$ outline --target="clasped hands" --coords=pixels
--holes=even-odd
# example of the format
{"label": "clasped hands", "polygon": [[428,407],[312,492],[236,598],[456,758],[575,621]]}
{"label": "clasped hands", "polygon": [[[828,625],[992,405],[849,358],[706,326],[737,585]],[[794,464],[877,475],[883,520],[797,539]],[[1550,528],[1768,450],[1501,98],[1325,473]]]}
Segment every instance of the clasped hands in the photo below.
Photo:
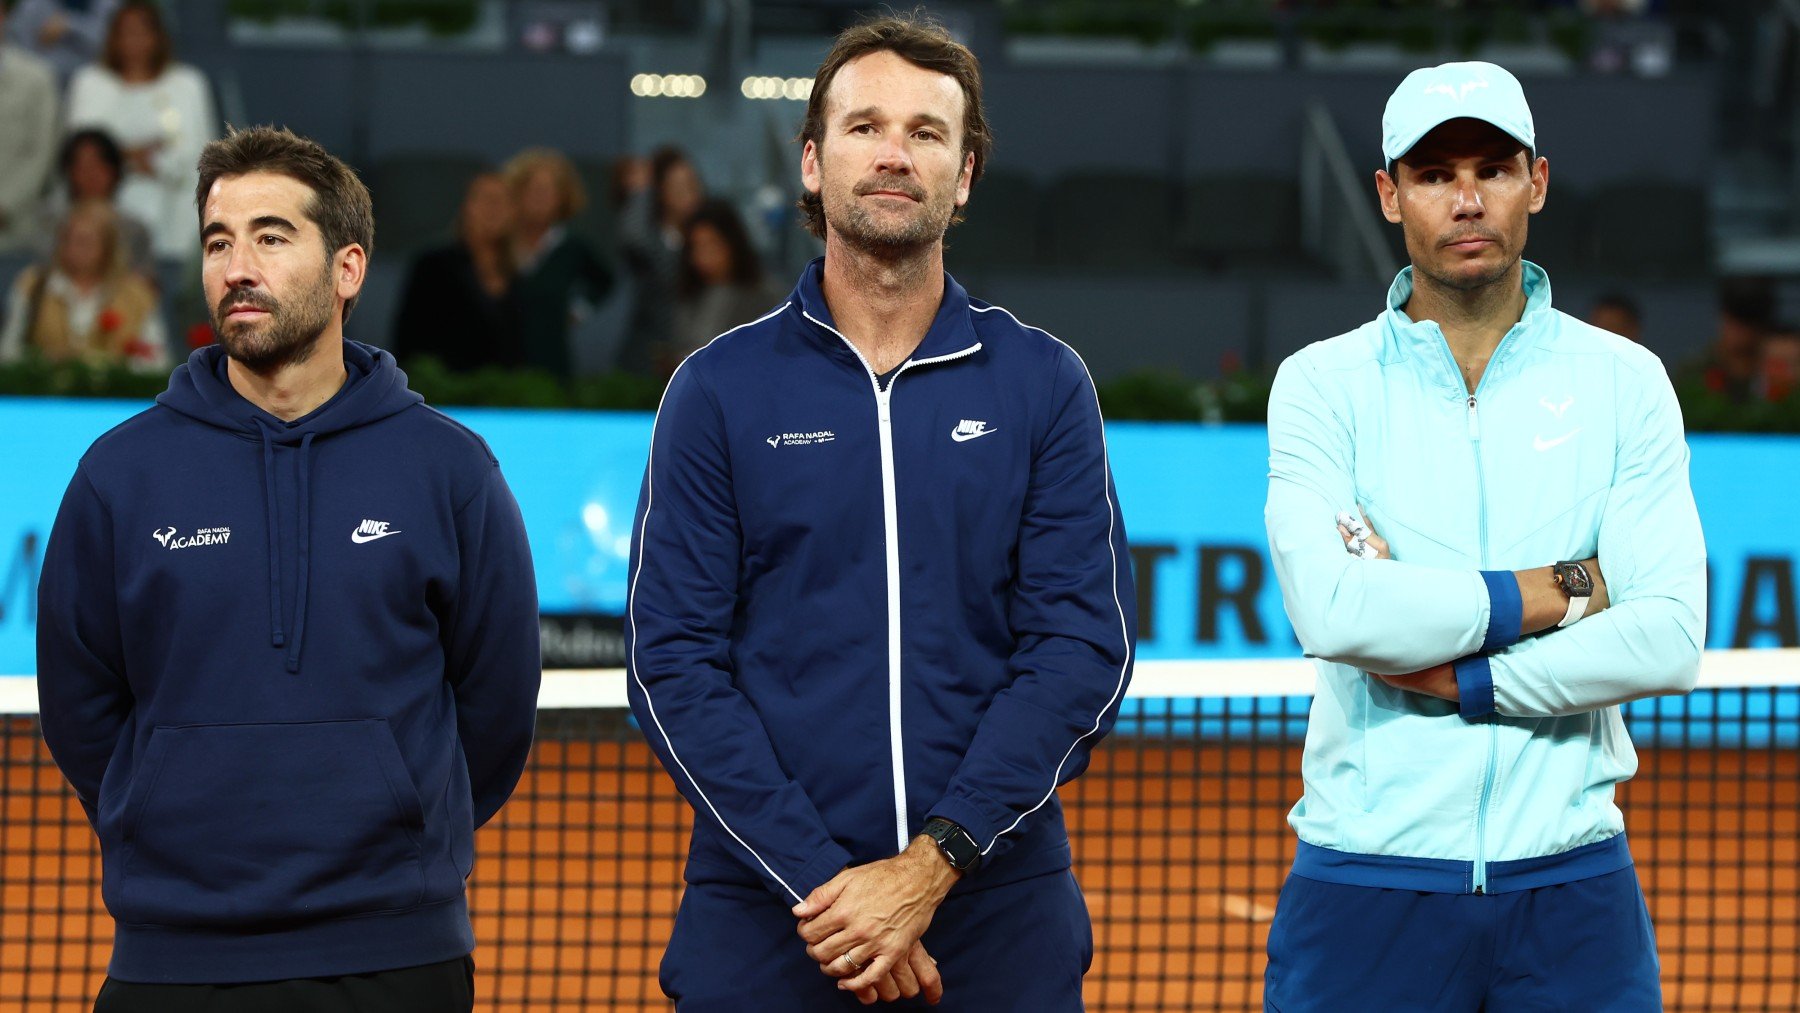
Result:
{"label": "clasped hands", "polygon": [[[1549,566],[1530,571],[1514,571],[1519,582],[1524,615],[1521,633],[1533,633],[1556,626],[1566,599],[1556,587]],[[1461,700],[1453,664],[1445,663],[1418,672],[1403,674],[1368,673],[1371,677],[1392,687],[1453,702]],[[1348,551],[1365,559],[1393,559],[1391,548],[1375,531],[1365,515],[1358,526],[1356,515],[1339,514],[1337,529]],[[1581,561],[1595,586],[1583,617],[1592,616],[1606,609],[1611,604],[1606,582],[1597,557]]]}
{"label": "clasped hands", "polygon": [[903,852],[891,858],[842,870],[791,910],[799,921],[797,930],[823,974],[838,979],[839,989],[854,993],[863,1005],[923,995],[934,1005],[943,997],[943,983],[935,963],[920,941],[938,907],[960,874],[947,863],[931,839],[920,835]]}

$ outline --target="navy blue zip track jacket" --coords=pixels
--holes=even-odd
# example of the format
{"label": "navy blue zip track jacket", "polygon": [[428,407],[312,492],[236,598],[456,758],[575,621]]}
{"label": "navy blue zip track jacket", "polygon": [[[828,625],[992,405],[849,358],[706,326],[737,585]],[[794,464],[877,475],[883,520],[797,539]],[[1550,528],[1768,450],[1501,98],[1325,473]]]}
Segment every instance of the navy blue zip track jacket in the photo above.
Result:
{"label": "navy blue zip track jacket", "polygon": [[105,902],[117,922],[110,973],[121,981],[218,984],[365,973],[455,959],[474,947],[464,895],[476,828],[494,815],[516,785],[530,749],[540,675],[535,583],[521,515],[493,457],[480,437],[422,403],[388,352],[346,341],[347,384],[308,416],[286,423],[251,405],[230,386],[219,346],[201,349],[175,371],[159,403],[98,438],[77,467],[49,540],[39,589],[38,666],[43,736],[98,832]]}
{"label": "navy blue zip track jacket", "polygon": [[1094,386],[1078,355],[1057,339],[967,295],[951,278],[930,332],[883,392],[867,362],[834,327],[819,287],[822,262],[814,261],[782,308],[721,336],[686,360],[672,379],[659,410],[634,530],[628,621],[631,704],[651,744],[697,813],[686,873],[689,882],[760,883],[791,905],[845,867],[896,855],[933,815],[963,825],[983,849],[983,867],[957,890],[996,885],[1069,867],[1071,850],[1054,789],[1083,771],[1092,748],[1111,727],[1129,680],[1136,625],[1129,562]]}

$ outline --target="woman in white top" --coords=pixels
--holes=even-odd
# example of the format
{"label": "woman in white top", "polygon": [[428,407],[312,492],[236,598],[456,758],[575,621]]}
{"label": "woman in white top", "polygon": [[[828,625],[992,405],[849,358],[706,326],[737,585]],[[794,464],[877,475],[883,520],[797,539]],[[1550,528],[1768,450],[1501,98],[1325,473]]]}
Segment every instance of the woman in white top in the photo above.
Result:
{"label": "woman in white top", "polygon": [[95,127],[107,131],[118,141],[126,156],[127,175],[117,197],[120,210],[149,226],[154,254],[162,259],[189,259],[199,251],[193,191],[197,183],[196,164],[202,147],[219,133],[209,85],[199,70],[173,60],[170,38],[156,6],[142,1],[124,3],[113,16],[100,62],[78,70],[69,88],[68,121],[69,128]]}

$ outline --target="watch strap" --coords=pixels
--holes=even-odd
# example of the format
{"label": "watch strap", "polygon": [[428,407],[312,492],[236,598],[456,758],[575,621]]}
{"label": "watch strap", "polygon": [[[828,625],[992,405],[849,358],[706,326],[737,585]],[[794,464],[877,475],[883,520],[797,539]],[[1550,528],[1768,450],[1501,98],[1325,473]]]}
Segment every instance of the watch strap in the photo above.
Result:
{"label": "watch strap", "polygon": [[1569,600],[1568,610],[1563,618],[1558,622],[1557,627],[1562,628],[1573,624],[1583,617],[1590,599],[1590,596],[1572,596]]}
{"label": "watch strap", "polygon": [[979,846],[970,834],[959,825],[941,817],[932,817],[926,821],[921,832],[932,839],[947,862],[961,873],[970,871],[979,863],[980,855]]}

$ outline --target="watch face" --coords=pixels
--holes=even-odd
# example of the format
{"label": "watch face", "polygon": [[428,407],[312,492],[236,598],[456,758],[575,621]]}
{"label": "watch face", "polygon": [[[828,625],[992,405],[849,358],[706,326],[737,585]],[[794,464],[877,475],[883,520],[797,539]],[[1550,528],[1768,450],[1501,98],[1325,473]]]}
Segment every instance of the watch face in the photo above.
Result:
{"label": "watch face", "polygon": [[972,868],[979,858],[979,848],[971,836],[951,823],[934,819],[925,826],[924,832],[935,840],[952,866],[962,872]]}
{"label": "watch face", "polygon": [[1593,584],[1584,568],[1575,563],[1559,563],[1555,568],[1555,575],[1563,591],[1571,597],[1583,597],[1592,596]]}

